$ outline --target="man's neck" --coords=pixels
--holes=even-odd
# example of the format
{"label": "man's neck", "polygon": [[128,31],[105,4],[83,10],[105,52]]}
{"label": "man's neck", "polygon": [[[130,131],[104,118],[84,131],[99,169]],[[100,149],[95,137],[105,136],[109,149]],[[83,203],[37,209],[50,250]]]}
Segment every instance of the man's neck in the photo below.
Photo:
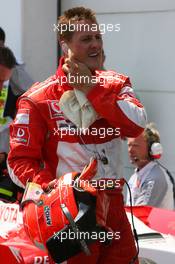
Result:
{"label": "man's neck", "polygon": [[151,160],[146,160],[144,161],[140,161],[138,165],[137,163],[137,169],[138,171],[145,167],[150,161]]}

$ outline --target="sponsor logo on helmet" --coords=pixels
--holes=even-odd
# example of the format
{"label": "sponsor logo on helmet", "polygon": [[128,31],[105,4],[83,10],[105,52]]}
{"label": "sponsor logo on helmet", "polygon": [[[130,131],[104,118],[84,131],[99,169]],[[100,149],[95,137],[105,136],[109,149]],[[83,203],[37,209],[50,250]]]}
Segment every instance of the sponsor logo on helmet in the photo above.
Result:
{"label": "sponsor logo on helmet", "polygon": [[48,206],[44,206],[44,212],[46,223],[48,226],[51,226],[52,224],[50,211],[50,207]]}

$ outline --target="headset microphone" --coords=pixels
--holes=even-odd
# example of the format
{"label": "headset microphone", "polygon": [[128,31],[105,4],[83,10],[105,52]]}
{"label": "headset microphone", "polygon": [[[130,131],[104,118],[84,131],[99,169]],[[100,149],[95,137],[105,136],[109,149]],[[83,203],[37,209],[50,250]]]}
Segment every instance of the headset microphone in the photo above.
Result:
{"label": "headset microphone", "polygon": [[139,161],[141,160],[137,157],[135,157],[133,158],[135,162]]}
{"label": "headset microphone", "polygon": [[134,162],[138,162],[139,161],[144,162],[149,160],[147,159],[141,159],[137,157],[134,157]]}

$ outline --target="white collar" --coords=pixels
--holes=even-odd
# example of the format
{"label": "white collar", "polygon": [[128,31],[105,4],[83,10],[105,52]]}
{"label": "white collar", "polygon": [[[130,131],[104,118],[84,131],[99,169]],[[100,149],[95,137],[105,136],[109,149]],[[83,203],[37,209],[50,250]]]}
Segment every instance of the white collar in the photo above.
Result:
{"label": "white collar", "polygon": [[142,178],[142,180],[147,177],[147,176],[155,165],[158,164],[154,161],[151,161],[141,169],[138,171],[138,168],[135,169],[135,172],[140,179],[141,180]]}
{"label": "white collar", "polygon": [[77,126],[77,128],[88,128],[91,124],[95,122],[98,117],[98,115],[92,105],[88,100],[86,96],[82,91],[75,89],[73,90],[69,90],[65,92],[64,92],[59,101],[59,106],[61,110],[69,120]]}

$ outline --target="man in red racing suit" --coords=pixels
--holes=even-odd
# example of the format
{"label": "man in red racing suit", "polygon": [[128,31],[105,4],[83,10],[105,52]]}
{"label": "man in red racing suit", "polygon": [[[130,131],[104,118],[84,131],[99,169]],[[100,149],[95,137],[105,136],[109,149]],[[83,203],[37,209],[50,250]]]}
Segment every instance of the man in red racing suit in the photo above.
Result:
{"label": "man in red racing suit", "polygon": [[[8,158],[8,167],[12,180],[21,187],[25,188],[26,182],[31,181],[41,184],[49,184],[55,179],[66,173],[73,171],[81,172],[84,166],[88,164],[90,157],[95,156],[98,161],[97,173],[94,179],[113,178],[119,179],[123,177],[121,151],[122,137],[135,137],[142,133],[146,120],[144,108],[134,95],[129,78],[125,76],[112,71],[99,71],[102,67],[102,40],[99,30],[94,31],[85,29],[84,31],[65,32],[61,35],[60,30],[60,40],[64,53],[56,74],[43,82],[34,84],[20,99],[18,103],[18,111],[15,119],[11,127],[11,149]],[[82,253],[70,259],[67,263],[99,263],[110,263],[129,264],[136,252],[133,236],[124,210],[123,199],[120,188],[116,197],[111,197],[107,221],[107,225],[115,231],[120,233],[120,239],[113,239],[111,245],[105,245],[99,242],[90,246],[92,254],[88,256]],[[87,23],[90,27],[94,22],[98,26],[95,17],[91,10],[80,7],[68,10],[60,19],[60,24],[74,21],[75,25]],[[76,76],[88,76],[90,82],[78,83]],[[84,95],[82,104],[78,99],[76,90],[81,91]],[[67,99],[60,104],[61,100],[66,93]],[[90,119],[86,119],[90,109]],[[74,82],[71,82],[70,76],[74,77]],[[96,84],[91,82],[95,76]],[[76,112],[73,104],[76,100]],[[64,105],[66,100],[68,107]],[[72,16],[75,20],[71,20]]]}

